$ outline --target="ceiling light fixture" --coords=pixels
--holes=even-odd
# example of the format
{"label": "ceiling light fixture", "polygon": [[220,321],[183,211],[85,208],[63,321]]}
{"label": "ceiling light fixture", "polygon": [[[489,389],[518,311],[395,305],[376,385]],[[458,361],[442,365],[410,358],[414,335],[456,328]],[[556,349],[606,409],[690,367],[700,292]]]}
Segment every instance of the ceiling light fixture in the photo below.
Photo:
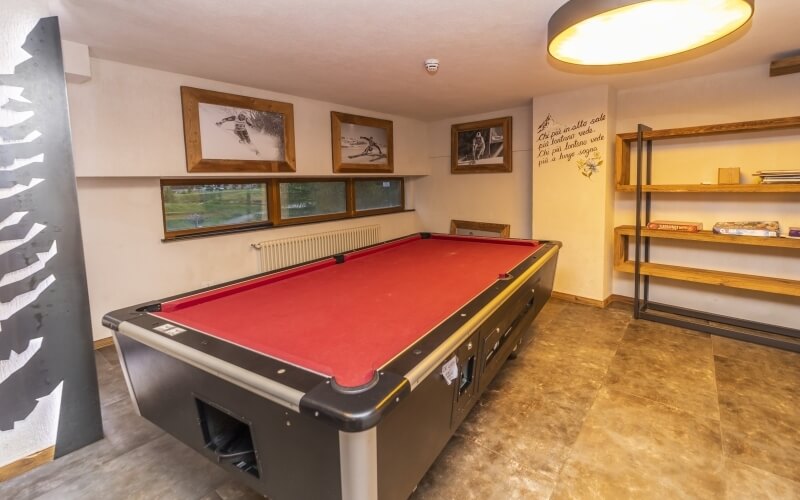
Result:
{"label": "ceiling light fixture", "polygon": [[733,32],[742,26],[753,16],[755,0],[570,0],[553,14],[548,25],[548,51],[555,58],[568,63],[583,65],[610,65],[640,62],[680,53],[708,44]]}

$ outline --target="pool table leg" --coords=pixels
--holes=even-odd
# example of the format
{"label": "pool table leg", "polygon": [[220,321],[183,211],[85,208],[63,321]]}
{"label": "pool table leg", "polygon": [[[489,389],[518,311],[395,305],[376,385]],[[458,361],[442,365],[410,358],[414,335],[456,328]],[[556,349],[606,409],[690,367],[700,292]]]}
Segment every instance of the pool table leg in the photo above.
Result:
{"label": "pool table leg", "polygon": [[377,500],[378,494],[377,447],[377,429],[373,427],[365,431],[352,433],[339,431],[339,439],[342,498],[350,500]]}

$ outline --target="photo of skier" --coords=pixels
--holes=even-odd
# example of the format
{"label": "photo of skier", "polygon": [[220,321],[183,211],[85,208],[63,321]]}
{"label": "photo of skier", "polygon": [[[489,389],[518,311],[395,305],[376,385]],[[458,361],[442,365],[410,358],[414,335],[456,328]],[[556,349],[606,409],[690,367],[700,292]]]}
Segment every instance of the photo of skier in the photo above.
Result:
{"label": "photo of skier", "polygon": [[486,144],[480,131],[479,130],[473,139],[472,148],[473,163],[482,157],[485,151]]}
{"label": "photo of skier", "polygon": [[367,141],[367,146],[361,154],[349,156],[350,159],[362,156],[372,155],[374,151],[378,150],[377,151],[377,156],[382,158],[383,153],[379,145],[375,141],[373,137],[367,137],[361,136],[360,139]]}
{"label": "photo of skier", "polygon": [[493,127],[472,130],[458,131],[458,165],[477,165],[502,163],[504,159],[505,144],[502,127]]}
{"label": "photo of skier", "polygon": [[[238,138],[240,144],[253,145],[246,126],[254,127],[253,123],[249,121],[244,112],[239,112],[238,114],[234,114],[215,123],[220,128],[225,122],[234,121],[234,127],[233,131]],[[257,148],[253,146],[252,149],[256,155],[260,154]]]}
{"label": "photo of skier", "polygon": [[248,160],[285,161],[283,126],[283,115],[277,113],[205,103],[199,103],[201,152],[204,159]]}
{"label": "photo of skier", "polygon": [[341,123],[341,130],[340,144],[341,150],[341,158],[350,163],[386,164],[388,161],[387,153],[388,149],[388,142],[386,130],[382,128],[346,123]]}

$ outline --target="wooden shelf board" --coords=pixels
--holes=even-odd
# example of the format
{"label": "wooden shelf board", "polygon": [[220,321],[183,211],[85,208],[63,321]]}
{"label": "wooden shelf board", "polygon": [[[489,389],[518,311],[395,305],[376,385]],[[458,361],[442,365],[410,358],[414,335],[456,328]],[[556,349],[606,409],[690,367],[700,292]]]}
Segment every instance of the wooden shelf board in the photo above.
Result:
{"label": "wooden shelf board", "polygon": [[[800,239],[796,239],[776,237],[743,236],[716,234],[711,231],[687,232],[663,230],[642,229],[642,235],[646,237],[665,239],[687,240],[726,244],[748,245],[753,246],[787,248],[800,249]],[[615,227],[615,232],[619,235],[634,237],[635,235],[635,227],[630,225]]]}
{"label": "wooden shelf board", "polygon": [[[800,184],[732,184],[728,185],[720,184],[666,184],[664,185],[646,185],[642,186],[644,192],[658,192],[691,193],[696,192],[703,193],[800,193]],[[620,192],[636,192],[636,185],[617,184],[616,189]]]}
{"label": "wooden shelf board", "polygon": [[[643,133],[644,140],[650,140],[675,139],[689,137],[699,137],[717,135],[792,129],[800,129],[800,115],[782,118],[707,125],[702,126],[655,130],[647,131]],[[631,185],[631,152],[637,142],[637,132],[616,134],[616,171],[615,176],[618,191],[634,191],[635,187]],[[692,191],[705,192],[753,192],[745,189],[741,191],[721,189],[708,189],[708,185],[701,188],[691,188],[682,186],[671,189],[665,186],[646,190],[650,191],[665,191],[688,192]],[[793,189],[763,189],[755,192],[800,192],[800,186]]]}
{"label": "wooden shelf board", "polygon": [[[644,139],[653,140],[686,137],[693,137],[737,133],[788,129],[800,127],[800,116],[791,117],[710,125],[703,126],[666,129],[648,131],[643,134]],[[632,142],[637,141],[637,132],[617,134],[621,141]]]}
{"label": "wooden shelf board", "polygon": [[[800,297],[800,281],[770,277],[757,276],[721,271],[709,270],[654,263],[642,263],[640,268],[643,275],[692,282],[707,284]],[[634,261],[627,261],[615,265],[615,270],[627,273],[634,273]]]}
{"label": "wooden shelf board", "polygon": [[800,56],[792,56],[776,60],[771,62],[770,69],[770,77],[773,77],[791,74],[800,72]]}

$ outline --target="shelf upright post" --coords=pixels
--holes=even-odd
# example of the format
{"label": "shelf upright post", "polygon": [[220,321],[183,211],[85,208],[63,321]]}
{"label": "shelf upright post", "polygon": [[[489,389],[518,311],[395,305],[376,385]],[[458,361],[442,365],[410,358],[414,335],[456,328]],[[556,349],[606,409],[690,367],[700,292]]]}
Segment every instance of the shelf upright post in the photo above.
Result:
{"label": "shelf upright post", "polygon": [[[645,293],[643,301],[640,294],[642,283],[641,266],[642,258],[641,253],[642,233],[643,164],[645,149],[647,154],[646,179],[649,185],[651,178],[651,163],[652,141],[648,140],[645,148],[644,132],[653,130],[640,123],[637,128],[637,162],[636,205],[635,242],[634,281],[635,286],[634,293],[634,318],[639,319],[642,312],[646,307],[649,296],[649,277],[644,278]],[[645,217],[649,222],[650,212],[650,193],[648,193]],[[649,261],[649,243],[645,252],[645,256]]]}
{"label": "shelf upright post", "polygon": [[[646,142],[646,185],[652,185],[652,150],[653,144],[651,139]],[[644,194],[645,200],[645,215],[644,226],[647,227],[651,220],[651,202],[652,192],[649,191]],[[644,276],[643,307],[646,310],[649,304],[649,294],[650,274]],[[644,263],[650,263],[650,247],[651,241],[650,237],[644,237]]]}

